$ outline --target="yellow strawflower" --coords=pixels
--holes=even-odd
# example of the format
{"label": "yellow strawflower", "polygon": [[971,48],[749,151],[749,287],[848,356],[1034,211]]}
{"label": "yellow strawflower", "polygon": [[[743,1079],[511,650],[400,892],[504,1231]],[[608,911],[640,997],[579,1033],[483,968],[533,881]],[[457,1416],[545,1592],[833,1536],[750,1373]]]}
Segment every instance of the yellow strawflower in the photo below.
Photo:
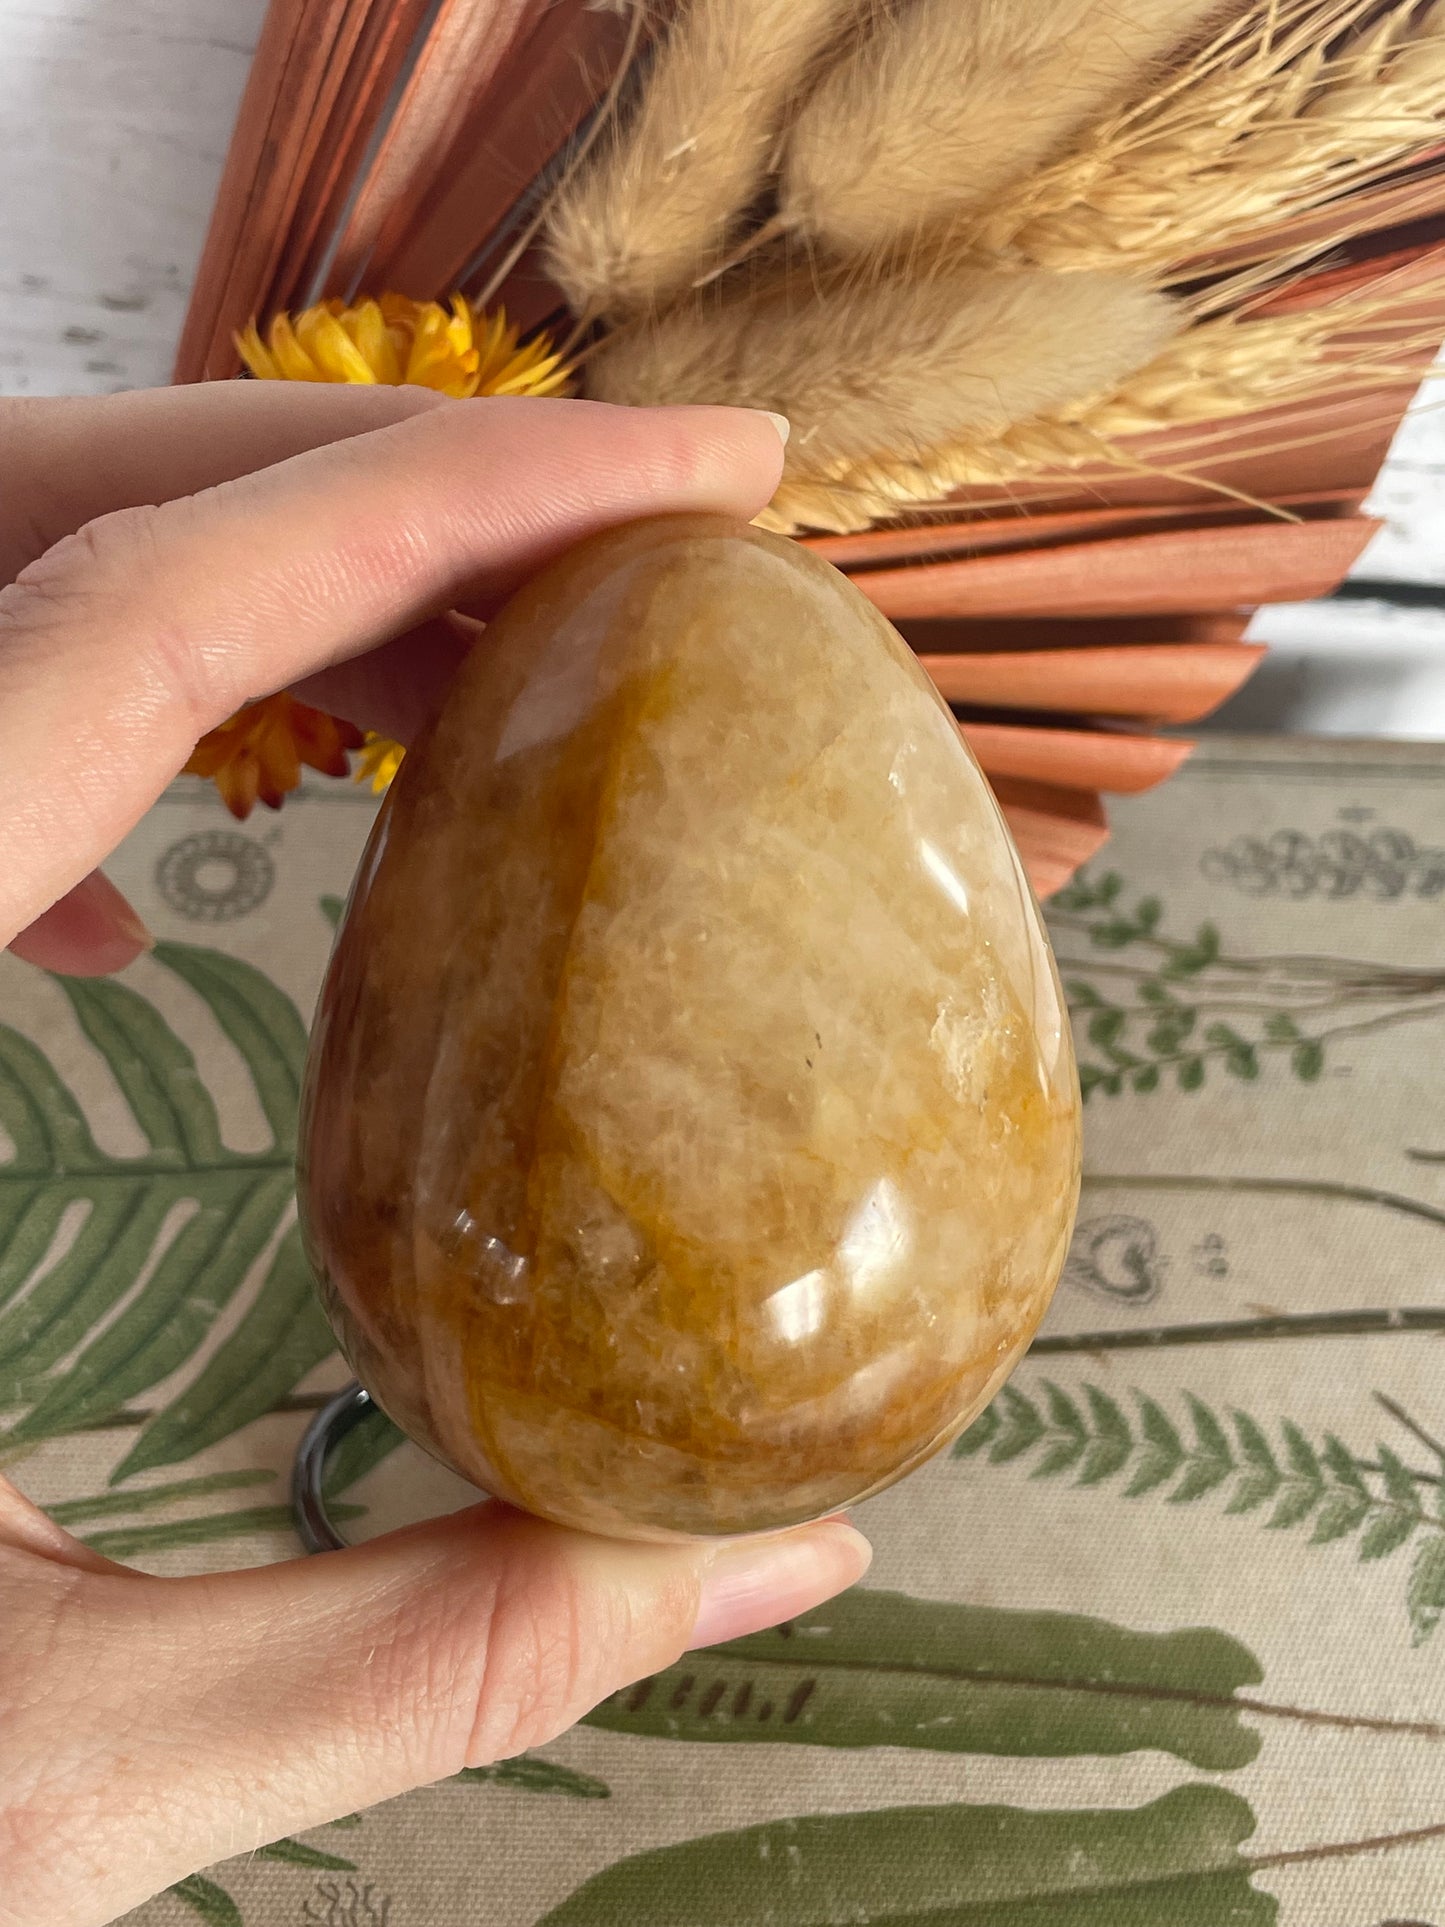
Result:
{"label": "yellow strawflower", "polygon": [[[421,386],[460,400],[484,396],[548,396],[565,392],[571,372],[545,334],[524,344],[502,309],[488,316],[457,294],[448,306],[387,294],[349,304],[334,299],[291,314],[276,314],[263,333],[253,321],[237,338],[237,348],[250,374],[258,379],[370,385]],[[186,770],[213,779],[232,811],[243,816],[258,799],[274,808],[299,782],[303,762],[335,774],[346,772],[345,749],[362,743],[354,777],[380,795],[390,785],[405,752],[400,744],[369,732],[362,742],[355,730],[306,708],[284,692],[252,704],[199,742]]]}
{"label": "yellow strawflower", "polygon": [[458,399],[502,395],[553,395],[565,390],[570,372],[545,335],[519,346],[519,331],[501,310],[490,316],[476,310],[459,294],[448,307],[389,294],[349,304],[334,299],[291,315],[278,313],[263,336],[254,322],[236,338],[238,348],[250,372],[257,378],[331,383],[422,386]]}

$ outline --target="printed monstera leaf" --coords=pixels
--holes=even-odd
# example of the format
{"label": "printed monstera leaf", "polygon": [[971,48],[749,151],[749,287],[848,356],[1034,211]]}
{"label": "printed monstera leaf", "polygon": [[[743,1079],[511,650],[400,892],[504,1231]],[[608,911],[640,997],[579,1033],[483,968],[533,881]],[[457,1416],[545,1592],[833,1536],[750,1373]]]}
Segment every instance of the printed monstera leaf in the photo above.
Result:
{"label": "printed monstera leaf", "polygon": [[0,1115],[14,1152],[0,1169],[0,1413],[8,1414],[7,1450],[113,1419],[196,1360],[222,1320],[249,1291],[244,1317],[148,1421],[114,1479],[186,1459],[274,1408],[333,1348],[316,1300],[293,1217],[293,1159],[306,1028],[290,999],[254,967],[214,950],[166,943],[154,957],[202,999],[245,1064],[271,1139],[260,1151],[238,1153],[223,1143],[216,1106],[188,1048],[152,1003],[119,981],[58,979],[87,1038],[102,1055],[148,1147],[138,1157],[113,1156],[98,1145],[79,1103],[39,1048],[10,1028],[0,1027]]}

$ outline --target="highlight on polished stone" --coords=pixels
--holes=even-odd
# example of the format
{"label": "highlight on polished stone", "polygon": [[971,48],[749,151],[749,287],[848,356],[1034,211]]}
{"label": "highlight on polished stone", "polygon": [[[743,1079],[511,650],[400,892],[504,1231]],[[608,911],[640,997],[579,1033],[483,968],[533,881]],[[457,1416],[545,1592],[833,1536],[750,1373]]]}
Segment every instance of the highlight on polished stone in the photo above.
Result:
{"label": "highlight on polished stone", "polygon": [[741,1533],[808,1520],[881,1489],[953,1438],[999,1387],[1040,1322],[1063,1262],[1078,1196],[1080,1104],[1066,1013],[1040,916],[991,792],[909,649],[848,581],[802,547],[718,518],[642,522],[592,540],[541,573],[494,621],[389,794],[362,864],[323,994],[308,1073],[301,1187],[302,1221],[327,1306],[357,1374],[403,1430],[485,1490],[563,1524],[634,1538]]}

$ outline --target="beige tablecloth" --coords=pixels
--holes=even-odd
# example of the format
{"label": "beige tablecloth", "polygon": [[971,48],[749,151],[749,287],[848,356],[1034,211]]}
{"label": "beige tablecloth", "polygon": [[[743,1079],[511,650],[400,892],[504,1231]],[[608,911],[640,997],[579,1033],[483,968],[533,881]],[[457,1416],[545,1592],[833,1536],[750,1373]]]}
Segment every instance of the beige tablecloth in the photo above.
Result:
{"label": "beige tablecloth", "polygon": [[[879,1555],[866,1589],[783,1632],[687,1661],[527,1760],[425,1791],[184,1885],[131,1916],[136,1926],[363,1927],[1126,1927],[1361,1927],[1445,1921],[1445,1070],[1445,753],[1259,742],[1211,748],[1165,791],[1121,808],[1106,859],[1051,910],[1089,1089],[1087,1183],[1076,1247],[1042,1343],[960,1447],[862,1511]],[[289,1168],[303,1027],[372,804],[349,786],[318,784],[279,816],[234,826],[200,785],[176,786],[117,855],[112,871],[166,942],[118,985],[61,985],[0,958],[0,1365],[13,1476],[99,1547],[161,1572],[291,1555],[283,1479],[307,1411],[344,1376],[314,1308],[292,1230]],[[358,1534],[459,1497],[415,1452],[375,1437],[347,1455],[333,1482]]]}

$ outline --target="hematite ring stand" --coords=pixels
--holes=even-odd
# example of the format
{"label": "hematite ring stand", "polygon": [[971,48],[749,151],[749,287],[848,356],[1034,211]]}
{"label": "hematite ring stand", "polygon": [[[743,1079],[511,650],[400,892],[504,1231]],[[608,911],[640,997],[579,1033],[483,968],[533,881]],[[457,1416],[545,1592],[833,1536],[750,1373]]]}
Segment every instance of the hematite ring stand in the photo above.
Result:
{"label": "hematite ring stand", "polygon": [[332,1450],[374,1408],[370,1395],[359,1383],[353,1382],[324,1405],[308,1426],[299,1445],[292,1472],[291,1499],[295,1528],[309,1554],[344,1549],[348,1543],[339,1533],[327,1513],[324,1489],[326,1464]]}

